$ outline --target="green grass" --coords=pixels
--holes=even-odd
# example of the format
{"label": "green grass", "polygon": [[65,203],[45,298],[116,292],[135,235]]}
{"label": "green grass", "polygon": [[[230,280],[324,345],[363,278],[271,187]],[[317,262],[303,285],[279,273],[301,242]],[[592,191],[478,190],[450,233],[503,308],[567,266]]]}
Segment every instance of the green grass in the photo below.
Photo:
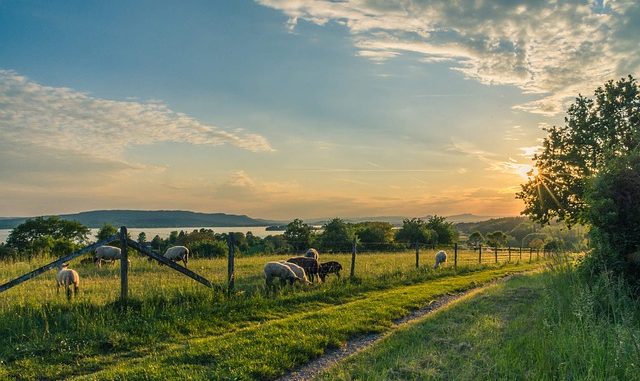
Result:
{"label": "green grass", "polygon": [[[81,295],[69,304],[63,296],[55,293],[54,271],[0,294],[0,377],[30,379],[59,379],[85,375],[105,379],[163,378],[180,375],[201,379],[214,378],[262,379],[274,377],[356,334],[386,329],[393,319],[445,292],[467,288],[509,272],[532,268],[538,264],[459,268],[457,277],[451,266],[436,272],[427,267],[415,270],[413,253],[394,254],[365,254],[358,257],[358,278],[353,281],[332,279],[325,284],[311,288],[284,289],[274,297],[265,297],[261,272],[264,262],[282,257],[239,258],[237,264],[239,294],[229,299],[165,268],[133,256],[130,278],[131,301],[126,307],[115,302],[119,292],[118,266],[99,268],[72,263],[82,276]],[[225,278],[226,263],[221,260],[193,260],[188,267],[219,283]],[[31,269],[38,264],[4,263],[0,271],[0,278],[7,280]],[[293,340],[299,326],[312,321],[314,329]],[[322,260],[340,260],[347,271],[348,255],[326,256]]]}
{"label": "green grass", "polygon": [[613,282],[605,276],[590,286],[576,275],[572,269],[563,266],[550,272],[515,277],[507,282],[492,286],[479,294],[429,316],[418,323],[408,325],[391,334],[378,344],[346,361],[322,376],[321,380],[474,380],[478,379],[541,380],[639,380],[640,306],[621,283]]}

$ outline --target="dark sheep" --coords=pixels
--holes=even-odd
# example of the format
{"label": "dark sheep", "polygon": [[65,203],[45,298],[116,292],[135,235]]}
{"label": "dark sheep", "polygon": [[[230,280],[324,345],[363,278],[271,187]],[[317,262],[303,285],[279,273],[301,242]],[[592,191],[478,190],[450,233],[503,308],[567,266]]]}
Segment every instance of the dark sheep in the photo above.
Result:
{"label": "dark sheep", "polygon": [[323,263],[319,264],[319,267],[318,274],[322,282],[324,282],[327,275],[331,273],[335,273],[339,279],[340,277],[340,272],[342,269],[342,265],[339,263],[335,261],[330,261]]}
{"label": "dark sheep", "polygon": [[298,256],[300,257],[295,257],[289,258],[286,262],[294,263],[303,268],[310,281],[313,282],[315,275],[319,275],[318,274],[319,265],[317,260],[313,258]]}

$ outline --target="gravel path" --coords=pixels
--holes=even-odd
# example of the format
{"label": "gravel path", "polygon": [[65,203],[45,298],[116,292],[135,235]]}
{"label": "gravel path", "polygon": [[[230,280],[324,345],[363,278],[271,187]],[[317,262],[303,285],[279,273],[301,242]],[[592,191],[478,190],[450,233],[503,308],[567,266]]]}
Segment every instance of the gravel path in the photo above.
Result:
{"label": "gravel path", "polygon": [[365,335],[357,337],[349,341],[340,348],[329,350],[321,356],[313,360],[294,371],[278,379],[278,381],[297,381],[310,380],[316,377],[348,357],[375,344],[384,337],[403,324],[410,323],[440,309],[445,306],[470,294],[477,293],[486,288],[500,281],[505,281],[514,275],[509,275],[479,287],[473,288],[460,293],[444,295],[432,301],[427,305],[419,309],[413,311],[409,314],[401,318],[394,321],[394,324],[390,331]]}

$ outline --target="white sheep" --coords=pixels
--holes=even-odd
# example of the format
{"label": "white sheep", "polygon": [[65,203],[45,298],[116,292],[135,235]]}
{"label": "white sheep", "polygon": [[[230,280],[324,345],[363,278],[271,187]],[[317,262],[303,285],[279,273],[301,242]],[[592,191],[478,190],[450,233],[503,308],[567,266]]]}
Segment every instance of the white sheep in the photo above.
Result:
{"label": "white sheep", "polygon": [[73,294],[77,296],[79,289],[80,278],[78,273],[74,270],[68,268],[68,264],[64,263],[58,267],[59,271],[56,275],[57,288],[57,292],[59,293],[60,287],[64,286],[66,290],[67,297],[70,301],[72,293],[70,285],[73,285]]}
{"label": "white sheep", "polygon": [[117,260],[121,259],[121,249],[117,247],[105,245],[97,248],[95,252],[94,260],[99,267],[101,267],[102,262],[113,262]]}
{"label": "white sheep", "polygon": [[447,260],[447,255],[445,251],[441,250],[442,251],[437,252],[435,256],[435,262],[434,269],[438,268],[440,265],[441,264],[446,262]]}
{"label": "white sheep", "polygon": [[305,284],[308,285],[312,284],[308,279],[303,268],[300,266],[296,264],[284,261],[278,261],[288,266],[295,274],[298,279]]}
{"label": "white sheep", "polygon": [[187,267],[188,257],[189,253],[189,249],[184,246],[174,246],[167,249],[163,256],[165,258],[176,262],[182,260],[184,263],[184,267]]}
{"label": "white sheep", "polygon": [[287,281],[292,285],[296,280],[300,280],[292,269],[283,262],[267,262],[264,267],[264,271],[266,283],[267,287],[272,285],[272,280],[276,277],[280,279],[280,282],[283,286]]}
{"label": "white sheep", "polygon": [[307,250],[304,256],[306,257],[313,258],[317,260],[319,260],[319,254],[317,250],[313,248],[311,248]]}

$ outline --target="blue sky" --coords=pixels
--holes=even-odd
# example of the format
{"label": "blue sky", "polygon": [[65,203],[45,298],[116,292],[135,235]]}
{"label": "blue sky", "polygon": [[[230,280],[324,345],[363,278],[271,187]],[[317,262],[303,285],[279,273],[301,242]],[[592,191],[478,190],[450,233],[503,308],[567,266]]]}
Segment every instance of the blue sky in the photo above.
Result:
{"label": "blue sky", "polygon": [[0,161],[0,215],[33,215],[107,208],[176,209],[238,213],[267,218],[477,213],[487,215],[514,215],[522,207],[513,197],[530,163],[530,154],[543,135],[540,126],[562,123],[563,111],[577,92],[589,94],[605,81],[638,71],[638,6],[632,2],[500,2],[375,2],[371,1],[337,2],[263,0],[204,2],[32,2],[0,1]]}

